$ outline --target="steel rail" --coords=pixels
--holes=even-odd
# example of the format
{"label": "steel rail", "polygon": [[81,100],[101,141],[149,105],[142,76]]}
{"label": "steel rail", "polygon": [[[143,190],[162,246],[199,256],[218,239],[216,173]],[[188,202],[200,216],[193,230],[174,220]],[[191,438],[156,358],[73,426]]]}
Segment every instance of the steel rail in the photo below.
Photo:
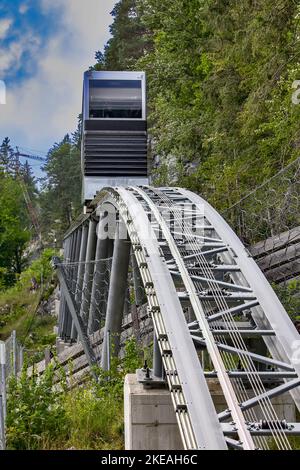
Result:
{"label": "steel rail", "polygon": [[[160,339],[159,343],[171,394],[185,448],[220,449],[226,449],[227,447],[208,388],[204,374],[201,368],[195,348],[187,326],[180,302],[177,296],[173,280],[163,257],[155,235],[151,227],[149,220],[140,203],[130,192],[123,188],[114,189],[107,189],[125,223],[141,273],[156,334]],[[171,356],[164,351],[173,351]],[[173,385],[180,386],[174,390]],[[201,404],[198,402],[201,395]],[[161,339],[167,337],[166,341]],[[190,364],[188,369],[186,363]]]}
{"label": "steel rail", "polygon": [[232,417],[236,424],[237,432],[245,450],[255,450],[255,445],[247,427],[233,388],[214,338],[206,318],[205,313],[197,295],[189,273],[166,223],[156,206],[148,195],[141,188],[132,188],[144,198],[159,224],[166,239],[173,257],[177,265],[186,289],[189,295],[190,300],[201,329],[206,340],[206,345],[215,368],[218,374],[218,378],[222,387],[223,392],[228,405],[232,413]]}
{"label": "steel rail", "polygon": [[[254,390],[256,389],[256,393],[261,394],[264,389],[262,382],[259,379],[259,375],[252,377],[250,374],[249,378]],[[277,416],[273,407],[270,400],[266,400],[265,406],[265,410],[261,408],[263,412],[265,417],[267,418],[266,411],[269,415],[269,419],[277,419]],[[240,357],[241,350],[237,346],[237,344],[243,345],[242,349],[246,349],[244,344],[242,338],[241,334],[237,330],[238,336],[238,341],[235,347],[235,351]],[[252,361],[248,361],[247,357],[247,362],[252,370],[255,371],[256,369]],[[229,248],[227,257],[232,252],[235,257],[235,251]],[[226,313],[225,318],[229,318],[229,322],[232,322],[231,315]],[[284,443],[282,441],[283,447],[289,446],[287,439]],[[215,232],[221,239],[219,231],[215,227]],[[221,304],[219,296],[216,299],[217,303]],[[278,437],[279,441],[282,440],[280,435],[276,437]],[[214,226],[214,225],[209,218],[209,223]],[[204,206],[201,206],[201,211],[205,212],[203,211]],[[277,432],[275,428],[274,430],[275,433]],[[255,379],[253,383],[252,378]],[[155,193],[158,193],[157,189]],[[232,334],[231,339],[233,340]],[[208,277],[213,277],[212,275]],[[233,342],[235,343],[235,339]],[[206,218],[207,221],[207,215]],[[213,286],[213,284],[210,285]],[[280,428],[280,422],[279,425]],[[209,271],[210,273],[210,268]],[[224,304],[225,306],[225,301]],[[274,436],[275,439],[275,434]]]}
{"label": "steel rail", "polygon": [[[237,390],[239,392],[238,395],[240,396],[240,400],[243,401],[248,398],[247,397],[247,396],[243,382],[239,380],[239,386]],[[249,414],[248,418],[253,421],[257,420],[255,413],[251,409],[248,413],[247,411],[246,414]],[[261,438],[257,438],[262,448],[264,448],[269,447],[266,445],[266,441]],[[231,367],[234,367],[233,359],[229,355],[229,362],[231,362]],[[207,301],[204,300],[205,296],[203,298],[203,304],[207,304]],[[174,205],[173,204],[172,209],[173,210],[174,209]],[[174,230],[172,230],[172,235],[174,232]],[[211,229],[213,229],[212,225],[211,227],[210,225]],[[146,207],[147,211],[148,207]],[[155,226],[157,225],[159,224],[155,224]],[[152,224],[154,225],[153,221]],[[244,391],[240,390],[243,389]],[[171,262],[174,263],[174,261]],[[173,219],[174,221],[174,216]]]}
{"label": "steel rail", "polygon": [[[225,224],[223,220],[205,201],[201,200],[201,204],[198,204],[202,211],[205,206],[205,211],[210,224],[216,227],[217,232],[224,242],[229,244],[233,250],[234,255],[236,263],[240,265],[240,261],[237,254],[237,244],[232,244],[232,238],[224,237],[224,233],[227,229],[230,230],[226,223]],[[276,416],[275,411],[270,401],[269,402],[268,409],[270,413]],[[246,279],[249,286],[249,279],[251,279],[250,275],[244,275],[244,279]],[[228,260],[228,256],[227,254],[223,256],[227,262]],[[265,282],[274,295],[274,293],[268,284],[265,279]],[[241,276],[237,276],[238,281],[240,284],[239,277]],[[194,202],[194,198],[193,200],[191,196],[190,200]],[[195,198],[198,196],[191,194]],[[244,248],[243,246],[244,253],[245,252],[248,254]],[[266,329],[268,325],[263,325]],[[241,249],[241,242],[239,247]],[[287,317],[286,313],[284,317]],[[289,445],[287,441],[285,443]],[[258,384],[260,388],[262,387]],[[214,218],[214,214],[216,217]],[[251,282],[250,285],[252,287]],[[258,326],[262,327],[262,325]],[[279,425],[280,428],[280,422]]]}
{"label": "steel rail", "polygon": [[[274,415],[275,419],[276,417],[276,413],[275,413],[273,408],[270,402],[268,406],[269,410],[268,412],[272,412],[270,413]],[[242,351],[238,349],[236,349],[236,352],[239,356],[239,353]],[[263,390],[263,386],[261,382],[260,383],[261,385],[257,384],[260,386],[261,390]],[[252,365],[252,369],[255,370],[253,363],[251,363]],[[256,387],[257,389],[257,385],[253,384],[255,390]],[[154,191],[152,188],[149,188],[153,193]],[[242,338],[240,334],[239,336],[241,341],[242,341]],[[261,393],[258,389],[257,392],[257,393]],[[156,195],[157,193],[158,195],[158,191],[155,191]],[[194,254],[197,256],[198,259],[197,253]],[[168,208],[171,210],[171,207]],[[203,252],[200,253],[203,254]],[[259,377],[256,378],[259,379]],[[240,344],[242,344],[241,342]],[[284,443],[283,445],[285,445]]]}

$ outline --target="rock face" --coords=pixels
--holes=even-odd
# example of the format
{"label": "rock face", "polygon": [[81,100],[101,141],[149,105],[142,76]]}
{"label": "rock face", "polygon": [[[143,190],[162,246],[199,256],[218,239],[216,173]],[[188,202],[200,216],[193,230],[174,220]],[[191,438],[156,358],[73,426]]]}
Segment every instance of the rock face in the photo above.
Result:
{"label": "rock face", "polygon": [[58,318],[59,308],[60,293],[58,285],[53,292],[49,297],[47,300],[42,301],[40,305],[38,310],[38,314],[42,316],[46,315],[50,315]]}
{"label": "rock face", "polygon": [[28,264],[30,264],[34,261],[40,257],[41,253],[41,248],[40,241],[38,240],[32,240],[28,245],[24,253],[24,255]]}

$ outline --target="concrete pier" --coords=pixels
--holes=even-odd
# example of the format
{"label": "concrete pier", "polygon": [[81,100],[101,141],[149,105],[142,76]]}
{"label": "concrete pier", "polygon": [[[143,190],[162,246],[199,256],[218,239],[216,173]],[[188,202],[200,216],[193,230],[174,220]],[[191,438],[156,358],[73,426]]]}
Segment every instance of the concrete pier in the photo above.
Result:
{"label": "concrete pier", "polygon": [[[182,450],[182,445],[178,426],[169,391],[161,388],[146,388],[141,384],[137,382],[136,374],[128,374],[125,379],[124,390],[124,410],[125,432],[125,450]],[[288,392],[271,400],[275,411],[279,419],[284,419],[288,422],[296,422],[296,412],[294,402]],[[207,381],[213,401],[218,412],[224,411],[227,407],[222,391],[217,379],[208,379]],[[258,406],[253,408],[256,414],[258,420],[264,419]]]}
{"label": "concrete pier", "polygon": [[166,389],[147,389],[141,384],[137,382],[136,374],[128,374],[125,379],[124,390],[124,409],[125,431],[125,450],[169,450],[173,449],[178,450],[183,449],[175,413],[173,408],[169,391]]}

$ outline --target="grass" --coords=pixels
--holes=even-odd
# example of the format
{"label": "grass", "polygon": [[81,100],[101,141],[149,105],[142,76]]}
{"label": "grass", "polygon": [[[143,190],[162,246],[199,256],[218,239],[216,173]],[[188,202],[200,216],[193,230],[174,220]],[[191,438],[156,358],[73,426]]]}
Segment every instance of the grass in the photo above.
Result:
{"label": "grass", "polygon": [[[52,316],[38,313],[38,307],[42,301],[47,301],[55,288],[55,281],[52,269],[50,265],[51,258],[55,254],[53,250],[45,250],[39,259],[35,260],[21,275],[15,286],[4,291],[0,291],[0,340],[4,340],[8,338],[13,330],[16,330],[18,340],[27,348],[34,350],[40,349],[55,343],[55,336],[53,333],[53,328],[56,323],[56,319]],[[31,289],[33,278],[38,286],[36,290]]]}
{"label": "grass", "polygon": [[117,398],[110,395],[100,397],[92,383],[82,388],[77,389],[67,393],[64,402],[64,408],[68,425],[68,432],[65,436],[61,436],[57,439],[52,440],[48,438],[42,444],[44,450],[72,449],[81,450],[120,450],[124,449],[124,428],[123,403],[121,397]]}
{"label": "grass", "polygon": [[[20,378],[12,377],[9,384],[8,397],[7,428],[7,448],[13,450],[65,450],[69,449],[84,450],[124,450],[124,431],[123,388],[125,375],[133,371],[142,364],[142,351],[138,349],[134,339],[130,339],[125,346],[125,355],[123,359],[113,358],[110,372],[105,372],[100,369],[96,371],[99,379],[97,383],[91,378],[83,386],[69,390],[66,385],[65,371],[57,365],[56,369],[52,363],[41,377],[34,376],[28,377],[26,363]],[[56,374],[60,374],[60,388],[54,387]]]}

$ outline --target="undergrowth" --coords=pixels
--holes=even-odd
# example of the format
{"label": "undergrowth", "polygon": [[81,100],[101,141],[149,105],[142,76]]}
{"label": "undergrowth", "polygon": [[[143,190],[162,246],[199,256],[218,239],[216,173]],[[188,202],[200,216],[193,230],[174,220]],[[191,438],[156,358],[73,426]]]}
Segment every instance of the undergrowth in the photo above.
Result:
{"label": "undergrowth", "polygon": [[[131,339],[125,344],[125,355],[123,359],[112,358],[111,371],[107,372],[97,369],[98,382],[91,378],[83,386],[70,388],[65,372],[55,364],[49,365],[44,374],[39,378],[35,375],[28,377],[26,363],[19,379],[14,377],[10,380],[8,394],[7,429],[7,448],[14,450],[54,450],[63,449],[116,450],[124,448],[123,416],[123,392],[124,378],[127,373],[133,372],[142,365],[142,355],[137,346],[135,340]],[[56,386],[59,377],[60,387]]]}
{"label": "undergrowth", "polygon": [[53,333],[53,328],[56,323],[56,319],[48,314],[41,315],[39,310],[40,305],[48,300],[55,288],[56,282],[50,262],[55,253],[52,249],[45,249],[39,259],[35,260],[19,277],[16,284],[9,289],[0,291],[0,340],[6,340],[12,331],[16,330],[18,339],[26,347],[34,350],[42,348],[47,345],[52,345],[55,341],[55,336]]}

